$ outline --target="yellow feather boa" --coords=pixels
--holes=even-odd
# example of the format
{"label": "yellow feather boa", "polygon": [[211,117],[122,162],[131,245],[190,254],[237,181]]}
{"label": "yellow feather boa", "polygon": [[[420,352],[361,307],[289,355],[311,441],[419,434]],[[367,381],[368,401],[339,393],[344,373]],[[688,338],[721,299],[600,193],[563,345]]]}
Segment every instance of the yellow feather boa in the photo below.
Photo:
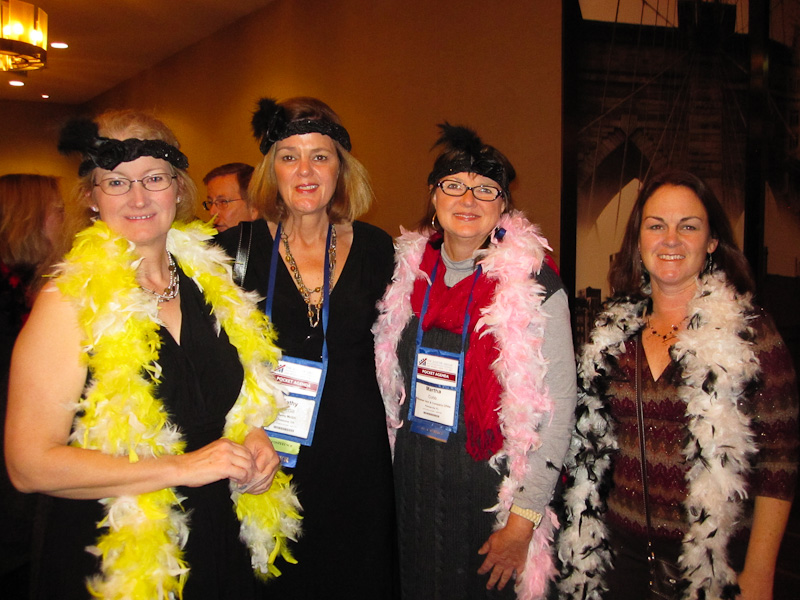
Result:
{"label": "yellow feather boa", "polygon": [[[162,375],[158,361],[160,341],[157,299],[139,288],[135,271],[140,261],[131,242],[111,232],[100,220],[79,234],[59,270],[56,285],[76,306],[83,337],[83,358],[92,377],[79,404],[70,443],[116,456],[128,456],[131,461],[183,452],[184,442],[160,400],[154,396],[154,386]],[[183,271],[195,281],[238,354],[244,369],[244,379],[238,400],[227,415],[223,436],[241,444],[250,429],[271,423],[285,403],[270,370],[281,354],[274,344],[275,335],[266,317],[256,308],[255,297],[232,284],[228,259],[222,251],[206,243],[214,232],[209,225],[198,222],[175,225],[168,234],[167,249],[174,255]],[[107,515],[97,527],[106,528],[91,551],[102,557],[102,572],[89,579],[87,586],[94,597],[106,599],[146,600],[180,598],[189,569],[181,551],[189,534],[188,521],[174,488],[144,494],[101,499]],[[299,505],[288,475],[278,471],[270,490],[262,495],[240,494],[232,489],[231,497],[241,524],[240,537],[249,546],[255,575],[265,579],[281,574],[274,563],[278,555],[293,563],[286,539],[296,540],[300,529]]]}

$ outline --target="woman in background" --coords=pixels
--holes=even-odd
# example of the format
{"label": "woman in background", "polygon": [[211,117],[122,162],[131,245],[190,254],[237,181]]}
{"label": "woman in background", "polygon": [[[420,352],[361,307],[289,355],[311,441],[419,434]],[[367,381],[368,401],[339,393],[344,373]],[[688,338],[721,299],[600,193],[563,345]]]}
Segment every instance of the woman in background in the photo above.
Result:
{"label": "woman in background", "polygon": [[[33,299],[41,284],[40,274],[51,264],[63,223],[64,209],[57,178],[38,174],[10,174],[0,177],[0,423],[4,423],[6,412],[9,368],[14,342],[28,315]],[[19,493],[10,483],[5,466],[3,447],[4,437],[0,429],[0,501],[2,520],[0,524],[0,589],[8,600],[27,599],[31,552],[31,542],[35,497]]]}
{"label": "woman in background", "polygon": [[[777,554],[790,510],[797,472],[798,404],[796,381],[790,356],[771,319],[751,302],[754,286],[745,257],[736,246],[727,217],[712,190],[693,174],[674,170],[654,176],[645,183],[630,216],[620,252],[616,255],[609,275],[613,295],[600,315],[579,363],[579,417],[568,460],[570,484],[566,494],[567,523],[558,543],[562,567],[561,598],[643,599],[656,587],[677,598],[771,599]],[[671,576],[655,559],[677,566]]]}
{"label": "woman in background", "polygon": [[392,598],[395,557],[395,528],[391,462],[382,404],[375,377],[373,336],[370,329],[377,315],[375,306],[391,277],[393,250],[391,238],[384,231],[355,219],[368,210],[373,198],[366,170],[351,153],[350,137],[336,113],[319,99],[300,97],[278,103],[263,98],[251,122],[263,156],[251,180],[250,199],[263,218],[227,231],[215,238],[241,264],[245,264],[243,286],[266,298],[264,308],[276,329],[283,356],[281,381],[292,379],[312,394],[298,394],[291,400],[300,406],[317,408],[277,421],[271,432],[286,436],[279,441],[304,510],[302,539],[292,548],[299,564],[286,567],[283,576],[267,587],[268,597],[317,600],[321,599],[376,600]]}

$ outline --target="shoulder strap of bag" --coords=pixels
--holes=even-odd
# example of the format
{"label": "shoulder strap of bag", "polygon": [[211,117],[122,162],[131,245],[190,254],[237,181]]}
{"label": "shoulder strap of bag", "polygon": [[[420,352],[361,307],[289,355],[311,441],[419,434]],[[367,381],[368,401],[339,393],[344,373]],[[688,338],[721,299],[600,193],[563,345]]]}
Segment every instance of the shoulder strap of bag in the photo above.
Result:
{"label": "shoulder strap of bag", "polygon": [[248,221],[244,221],[239,223],[239,240],[236,258],[233,267],[233,278],[235,283],[240,286],[243,284],[244,278],[247,271],[252,237],[252,222]]}

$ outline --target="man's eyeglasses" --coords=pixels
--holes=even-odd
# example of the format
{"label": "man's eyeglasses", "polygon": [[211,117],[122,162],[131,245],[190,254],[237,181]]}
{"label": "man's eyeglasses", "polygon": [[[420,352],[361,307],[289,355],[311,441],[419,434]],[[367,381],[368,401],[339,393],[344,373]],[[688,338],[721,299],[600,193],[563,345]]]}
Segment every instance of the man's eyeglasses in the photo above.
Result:
{"label": "man's eyeglasses", "polygon": [[206,200],[202,204],[205,209],[210,211],[213,206],[217,206],[218,209],[225,209],[229,203],[244,200],[241,198],[235,198],[231,199]]}
{"label": "man's eyeglasses", "polygon": [[177,176],[166,173],[156,173],[139,179],[130,179],[122,177],[111,177],[103,179],[98,183],[92,184],[96,187],[100,187],[103,192],[109,195],[116,196],[125,194],[130,190],[134,182],[139,182],[146,190],[155,192],[165,190],[171,186],[172,182]]}
{"label": "man's eyeglasses", "polygon": [[447,195],[457,197],[463,196],[469,191],[471,191],[475,199],[484,202],[491,202],[503,195],[503,191],[493,186],[487,185],[482,185],[470,187],[459,181],[451,179],[446,179],[435,184]]}

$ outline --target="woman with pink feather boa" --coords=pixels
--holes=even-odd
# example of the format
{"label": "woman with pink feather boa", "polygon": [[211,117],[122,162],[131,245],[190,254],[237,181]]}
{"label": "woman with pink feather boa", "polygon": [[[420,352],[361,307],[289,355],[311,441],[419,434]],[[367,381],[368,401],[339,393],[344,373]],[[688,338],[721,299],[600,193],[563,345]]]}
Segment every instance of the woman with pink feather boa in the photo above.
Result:
{"label": "woman with pink feather boa", "polygon": [[427,213],[417,232],[406,232],[396,241],[396,265],[392,284],[379,304],[380,316],[375,326],[377,371],[393,445],[403,599],[452,599],[517,598],[525,600],[544,597],[554,570],[550,546],[557,521],[549,506],[569,441],[576,398],[576,374],[566,292],[546,252],[549,248],[539,229],[513,208],[509,187],[515,176],[514,168],[500,151],[483,143],[473,130],[444,123],[437,145],[443,147],[428,178],[430,197]]}

